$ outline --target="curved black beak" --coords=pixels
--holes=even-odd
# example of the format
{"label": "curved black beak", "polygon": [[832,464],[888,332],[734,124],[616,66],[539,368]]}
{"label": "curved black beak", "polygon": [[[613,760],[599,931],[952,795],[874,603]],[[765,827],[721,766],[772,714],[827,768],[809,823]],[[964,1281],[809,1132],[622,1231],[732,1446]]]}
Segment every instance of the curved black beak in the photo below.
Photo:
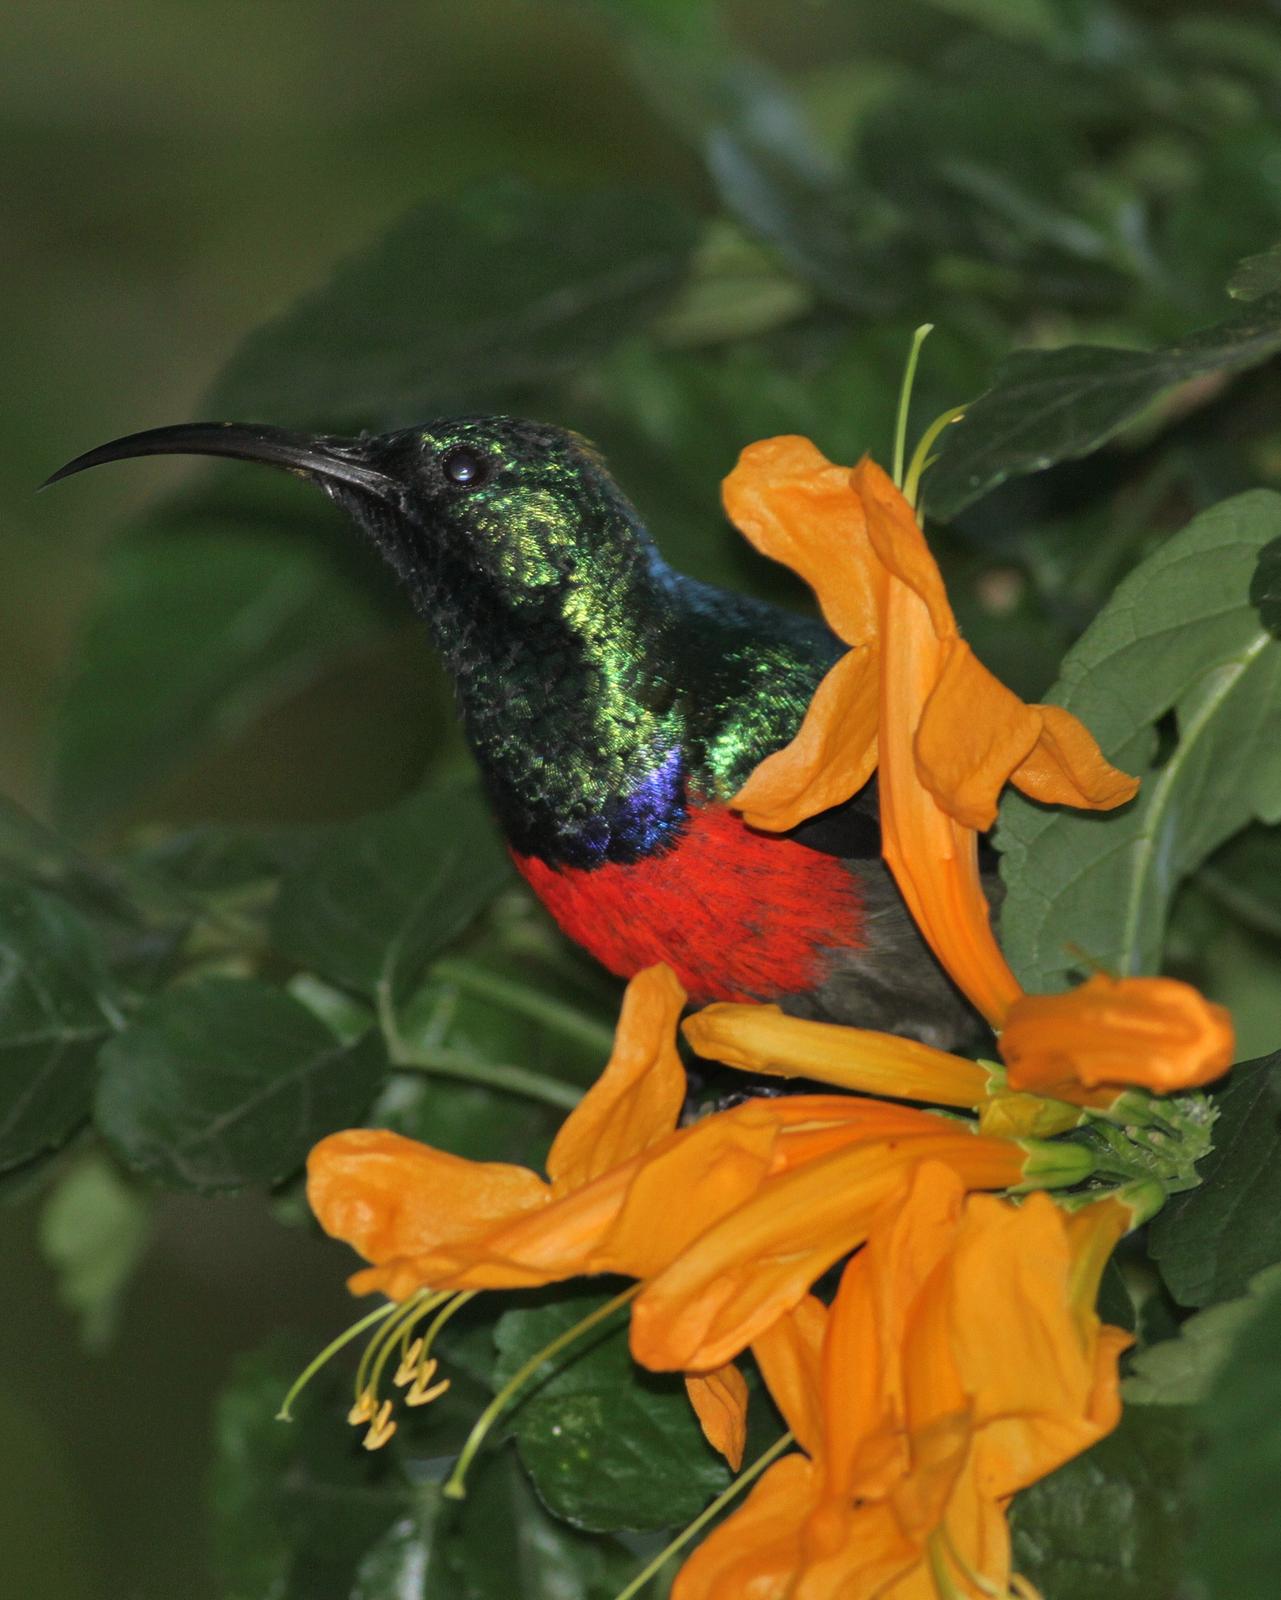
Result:
{"label": "curved black beak", "polygon": [[270,464],[323,483],[347,485],[386,498],[399,488],[395,480],[374,466],[370,459],[370,442],[357,439],[295,433],[266,425],[210,422],[161,427],[122,437],[81,454],[51,475],[42,488],[86,469],[117,460],[167,453],[221,456]]}

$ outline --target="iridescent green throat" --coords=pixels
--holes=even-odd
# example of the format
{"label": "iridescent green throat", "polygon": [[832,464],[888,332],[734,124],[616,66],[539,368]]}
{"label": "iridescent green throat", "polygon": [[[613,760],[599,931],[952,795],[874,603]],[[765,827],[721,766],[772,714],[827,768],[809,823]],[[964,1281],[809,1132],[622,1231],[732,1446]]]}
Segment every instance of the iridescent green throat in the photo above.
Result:
{"label": "iridescent green throat", "polygon": [[406,474],[396,452],[429,450],[444,462],[475,455],[485,476],[462,493],[420,482],[395,510],[352,502],[353,509],[404,581],[456,684],[462,719],[500,822],[516,852],[575,868],[635,860],[672,844],[691,801],[728,799],[760,758],[789,740],[838,646],[823,626],[673,573],[594,452],[570,434],[508,419],[474,419],[388,437],[380,459]]}

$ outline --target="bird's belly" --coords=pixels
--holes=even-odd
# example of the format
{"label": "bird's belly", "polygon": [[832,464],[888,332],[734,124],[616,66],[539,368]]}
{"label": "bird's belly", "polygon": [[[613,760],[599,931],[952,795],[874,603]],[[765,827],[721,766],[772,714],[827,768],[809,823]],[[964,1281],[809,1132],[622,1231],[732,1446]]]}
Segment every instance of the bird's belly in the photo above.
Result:
{"label": "bird's belly", "polygon": [[676,845],[630,864],[608,863],[589,869],[552,866],[537,857],[514,855],[516,865],[562,929],[616,975],[627,977],[656,962],[666,962],[696,1000],[769,1000],[814,989],[827,976],[829,951],[861,948],[865,944],[863,907],[857,879],[836,857],[749,829],[724,806],[694,807]]}

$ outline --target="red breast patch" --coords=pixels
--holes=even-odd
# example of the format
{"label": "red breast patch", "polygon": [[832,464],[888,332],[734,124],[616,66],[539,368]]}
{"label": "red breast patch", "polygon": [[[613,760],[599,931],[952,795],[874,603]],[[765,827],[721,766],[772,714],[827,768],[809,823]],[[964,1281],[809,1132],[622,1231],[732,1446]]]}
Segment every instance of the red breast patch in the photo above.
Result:
{"label": "red breast patch", "polygon": [[674,847],[631,864],[608,863],[590,870],[551,866],[535,857],[512,856],[518,868],[565,933],[618,976],[627,977],[659,961],[667,962],[694,1000],[762,1001],[817,987],[825,975],[827,949],[864,946],[864,921],[857,879],[837,858],[751,829],[723,806],[692,809],[687,826]]}

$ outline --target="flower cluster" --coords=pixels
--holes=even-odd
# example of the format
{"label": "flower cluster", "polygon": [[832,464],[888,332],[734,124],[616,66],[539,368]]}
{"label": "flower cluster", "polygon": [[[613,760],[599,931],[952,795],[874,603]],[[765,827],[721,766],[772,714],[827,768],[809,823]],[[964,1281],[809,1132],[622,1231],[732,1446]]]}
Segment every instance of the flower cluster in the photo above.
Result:
{"label": "flower cluster", "polygon": [[[751,446],[724,487],[728,512],[750,541],[811,581],[830,624],[849,647],[821,685],[795,741],[759,766],[734,803],[751,826],[781,831],[850,797],[878,769],[884,855],[918,925],[946,971],[992,1026],[1003,1065],[975,1062],[896,1036],[788,1018],[776,1006],[712,1005],[686,1019],[683,1033],[696,1052],[737,1068],[827,1085],[833,1092],[755,1098],[682,1126],[685,1080],[675,1041],[686,996],[666,967],[641,972],[628,986],[611,1061],[556,1137],[544,1177],[518,1166],[466,1161],[382,1130],[356,1129],[323,1140],[309,1161],[309,1198],[320,1223],[369,1262],[350,1286],[388,1297],[359,1376],[353,1416],[376,1448],[396,1427],[379,1383],[394,1350],[410,1404],[440,1391],[431,1346],[441,1323],[477,1290],[525,1288],[593,1273],[630,1278],[630,1349],[643,1366],[682,1373],[705,1434],[737,1469],[743,1455],[747,1388],[734,1362],[749,1349],[799,1449],[772,1462],[741,1507],[692,1554],[676,1581],[674,1600],[946,1599],[1030,1593],[1012,1569],[1005,1511],[1011,1496],[1108,1432],[1119,1416],[1117,1362],[1129,1336],[1100,1324],[1094,1309],[1101,1272],[1116,1241],[1159,1202],[1149,1187],[1081,1189],[1063,1204],[1043,1191],[1083,1185],[1095,1173],[1091,1142],[1053,1137],[1090,1119],[1135,1118],[1135,1095],[1188,1089],[1224,1071],[1233,1053],[1228,1015],[1172,979],[1095,977],[1066,995],[1024,994],[992,934],[976,849],[1007,781],[1041,802],[1106,809],[1132,798],[1136,783],[1107,763],[1087,730],[1059,707],[1023,705],[981,666],[961,637],[911,504],[874,463],[841,469],[800,438]],[[839,1287],[827,1304],[814,1287],[844,1261]]]}

